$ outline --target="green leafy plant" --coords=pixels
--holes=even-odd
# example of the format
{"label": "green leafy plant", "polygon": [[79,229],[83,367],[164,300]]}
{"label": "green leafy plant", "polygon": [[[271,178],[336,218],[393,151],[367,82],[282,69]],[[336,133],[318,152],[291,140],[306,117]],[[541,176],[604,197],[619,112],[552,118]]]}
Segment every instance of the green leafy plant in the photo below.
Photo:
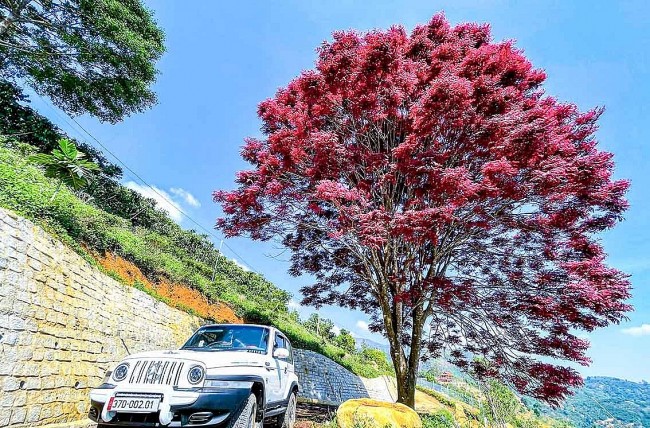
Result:
{"label": "green leafy plant", "polygon": [[85,154],[77,149],[74,143],[66,139],[59,140],[59,148],[53,150],[51,154],[38,153],[30,156],[28,161],[45,167],[45,177],[57,179],[59,183],[51,199],[53,200],[58,193],[62,184],[64,184],[76,190],[80,189],[87,186],[94,172],[99,170],[99,166],[87,160]]}
{"label": "green leafy plant", "polygon": [[423,428],[454,428],[456,425],[452,414],[450,411],[443,409],[430,414],[424,415],[422,417],[422,424]]}

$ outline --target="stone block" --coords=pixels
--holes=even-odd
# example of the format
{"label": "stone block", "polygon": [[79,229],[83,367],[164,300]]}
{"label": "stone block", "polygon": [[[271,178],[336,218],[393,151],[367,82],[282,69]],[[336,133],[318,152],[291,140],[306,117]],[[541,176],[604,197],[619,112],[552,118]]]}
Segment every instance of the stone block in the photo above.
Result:
{"label": "stone block", "polygon": [[34,423],[39,421],[41,410],[41,406],[39,405],[33,405],[28,408],[25,422],[28,423]]}
{"label": "stone block", "polygon": [[38,376],[38,363],[29,361],[25,361],[20,359],[18,359],[13,371],[13,375],[18,377],[33,376]]}
{"label": "stone block", "polygon": [[27,402],[27,393],[26,391],[20,390],[21,391],[16,391],[13,395],[14,401],[13,406],[18,407],[22,407],[23,405],[24,407]]}
{"label": "stone block", "polygon": [[47,362],[49,361],[42,361],[40,364],[40,376],[45,376],[47,377],[53,375],[57,375],[57,376],[61,374],[61,369],[63,364],[57,361]]}
{"label": "stone block", "polygon": [[25,408],[24,407],[20,407],[18,408],[14,408],[12,411],[10,420],[10,424],[21,424],[25,422],[26,414],[27,413]]}
{"label": "stone block", "polygon": [[20,331],[25,330],[25,321],[22,317],[15,315],[9,315],[9,316],[8,328],[11,330],[15,330]]}
{"label": "stone block", "polygon": [[52,417],[53,415],[53,407],[50,403],[50,405],[46,405],[42,407],[41,414],[40,416],[41,420],[46,420]]}
{"label": "stone block", "polygon": [[40,272],[43,268],[43,264],[39,261],[31,257],[27,257],[27,265],[33,270],[37,272]]}
{"label": "stone block", "polygon": [[66,377],[62,376],[57,376],[55,380],[55,386],[56,388],[60,388],[68,385],[68,380]]}
{"label": "stone block", "polygon": [[42,384],[41,386],[42,390],[47,390],[55,388],[55,376],[48,376],[50,375],[42,377]]}
{"label": "stone block", "polygon": [[25,288],[23,288],[15,290],[14,297],[15,295],[16,300],[29,304],[33,303],[32,302],[32,294],[26,289],[27,287],[25,282],[24,287]]}
{"label": "stone block", "polygon": [[10,346],[14,346],[18,343],[19,337],[19,336],[18,332],[12,331],[9,330],[2,333],[2,338],[0,341],[2,344]]}
{"label": "stone block", "polygon": [[38,377],[27,377],[24,382],[25,382],[23,388],[28,391],[33,390],[40,390],[41,388],[42,382],[40,378]]}
{"label": "stone block", "polygon": [[[15,298],[12,296],[8,296],[1,299],[0,300],[0,316],[3,315],[14,314],[14,310]],[[8,324],[7,327],[8,329]]]}
{"label": "stone block", "polygon": [[34,352],[32,348],[28,346],[20,346],[17,351],[17,355],[19,359],[23,361],[27,361],[32,360],[33,354]]}
{"label": "stone block", "polygon": [[12,374],[15,366],[16,365],[15,361],[10,360],[5,358],[0,358],[0,376],[7,376]]}
{"label": "stone block", "polygon": [[32,345],[34,338],[34,334],[24,333],[23,334],[17,335],[17,339],[16,344],[22,346],[29,346],[33,349],[35,348]]}
{"label": "stone block", "polygon": [[10,421],[11,413],[11,409],[1,408],[0,409],[0,426],[5,426],[9,425]]}
{"label": "stone block", "polygon": [[8,377],[6,377],[3,382],[2,390],[4,394],[5,393],[14,391],[19,390],[20,386],[20,380],[12,376]]}
{"label": "stone block", "polygon": [[12,407],[14,402],[14,398],[13,394],[7,394],[0,394],[0,411],[2,411],[2,408]]}

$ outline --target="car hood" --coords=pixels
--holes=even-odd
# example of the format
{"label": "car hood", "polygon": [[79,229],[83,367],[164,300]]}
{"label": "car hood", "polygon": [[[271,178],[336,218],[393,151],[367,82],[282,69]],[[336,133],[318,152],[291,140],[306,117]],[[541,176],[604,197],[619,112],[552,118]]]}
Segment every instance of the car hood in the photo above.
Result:
{"label": "car hood", "polygon": [[180,360],[191,361],[203,364],[207,368],[235,367],[240,366],[263,366],[265,355],[251,352],[241,351],[206,351],[184,350],[162,350],[158,351],[152,351],[133,354],[123,360]]}

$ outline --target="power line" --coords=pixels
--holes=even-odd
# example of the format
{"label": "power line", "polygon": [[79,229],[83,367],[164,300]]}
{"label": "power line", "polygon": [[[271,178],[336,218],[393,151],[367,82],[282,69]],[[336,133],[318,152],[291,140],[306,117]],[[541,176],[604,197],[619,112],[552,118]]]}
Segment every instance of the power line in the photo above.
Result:
{"label": "power line", "polygon": [[604,410],[606,414],[610,416],[615,421],[619,419],[616,417],[607,409],[594,397],[590,396],[585,390],[585,394],[584,395],[586,396],[595,403],[602,409]]}
{"label": "power line", "polygon": [[[225,242],[225,238],[218,237],[211,231],[206,228],[195,220],[172,201],[167,198],[164,194],[160,193],[156,187],[151,185],[109,149],[98,139],[87,130],[75,119],[65,114],[71,120],[103,149],[114,158],[128,171],[136,178],[160,197],[172,206],[174,206],[180,213],[205,232],[217,240],[220,241],[240,260],[254,272],[261,275],[257,270],[230,246]],[[39,94],[37,94],[44,104],[49,108],[63,121],[80,135],[79,131],[64,117]]]}

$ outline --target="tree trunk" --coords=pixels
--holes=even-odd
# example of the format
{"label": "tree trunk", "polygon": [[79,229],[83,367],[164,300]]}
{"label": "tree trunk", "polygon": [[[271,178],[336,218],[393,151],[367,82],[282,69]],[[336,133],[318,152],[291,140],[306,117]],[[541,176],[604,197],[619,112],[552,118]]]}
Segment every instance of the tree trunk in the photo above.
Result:
{"label": "tree trunk", "polygon": [[[393,357],[393,362],[396,374],[397,392],[398,396],[396,401],[403,404],[415,409],[415,388],[417,379],[417,375],[419,367],[419,358],[413,363],[405,358],[403,356],[401,347],[396,351],[402,355],[401,361],[396,361]],[[420,351],[419,340],[415,342],[415,346],[418,348],[416,352],[419,356]],[[394,354],[391,343],[391,355]]]}
{"label": "tree trunk", "polygon": [[[391,328],[387,328],[390,350],[396,375],[397,389],[398,395],[397,402],[404,404],[414,409],[415,407],[415,390],[419,365],[421,349],[421,337],[425,318],[422,305],[413,309],[413,326],[411,334],[411,344],[408,359],[405,354],[398,337],[402,334],[401,328],[395,328],[396,326],[391,324]],[[384,320],[395,318],[384,314]]]}

